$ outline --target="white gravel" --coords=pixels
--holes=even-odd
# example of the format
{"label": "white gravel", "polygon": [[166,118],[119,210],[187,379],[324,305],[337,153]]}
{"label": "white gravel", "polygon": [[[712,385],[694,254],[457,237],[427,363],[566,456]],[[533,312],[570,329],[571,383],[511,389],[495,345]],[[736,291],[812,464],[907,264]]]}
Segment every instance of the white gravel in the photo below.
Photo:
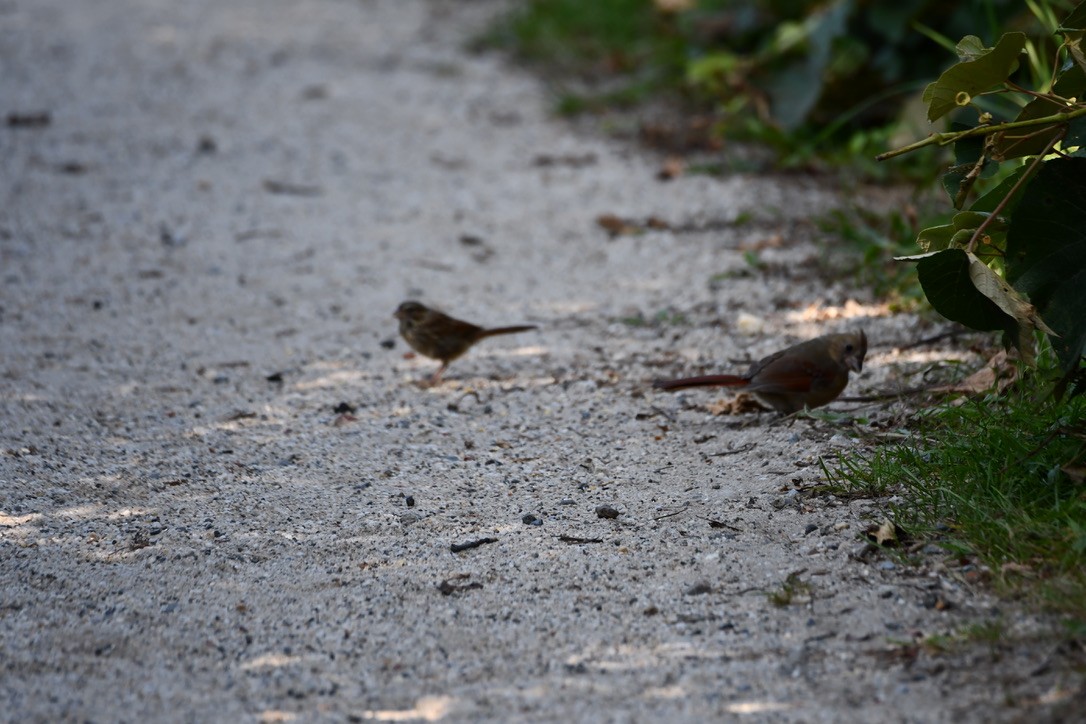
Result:
{"label": "white gravel", "polygon": [[[1022,627],[1034,621],[973,587],[968,571],[930,555],[918,569],[865,547],[860,535],[879,505],[791,492],[823,480],[818,458],[858,447],[854,432],[890,412],[841,401],[829,409],[861,416],[859,427],[762,415],[712,416],[703,406],[726,396],[706,389],[671,396],[650,390],[652,378],[704,369],[725,371],[804,337],[863,325],[872,341],[867,370],[846,395],[903,385],[895,346],[923,334],[924,322],[885,313],[851,275],[820,274],[821,238],[805,220],[843,200],[820,180],[752,176],[656,178],[659,158],[553,120],[543,85],[492,56],[467,54],[463,43],[495,9],[493,2],[374,0],[0,0],[0,110],[8,117],[49,112],[45,127],[0,127],[0,719],[11,721],[711,721],[993,721],[1037,712],[1039,696],[1071,686],[1058,666],[1027,677],[1051,655],[1044,644],[1000,650],[966,643],[944,655],[911,643],[995,618]],[[407,356],[390,314],[404,298],[419,298],[479,324],[538,323],[540,331],[489,340],[452,365],[441,387],[416,386],[437,363]],[[709,229],[609,237],[595,220],[606,213]],[[751,274],[741,249],[779,234],[783,243],[762,253],[768,270]],[[483,537],[497,541],[454,554],[449,546]],[[792,574],[793,600],[773,605]],[[621,511],[617,520],[597,517],[601,504]]]}

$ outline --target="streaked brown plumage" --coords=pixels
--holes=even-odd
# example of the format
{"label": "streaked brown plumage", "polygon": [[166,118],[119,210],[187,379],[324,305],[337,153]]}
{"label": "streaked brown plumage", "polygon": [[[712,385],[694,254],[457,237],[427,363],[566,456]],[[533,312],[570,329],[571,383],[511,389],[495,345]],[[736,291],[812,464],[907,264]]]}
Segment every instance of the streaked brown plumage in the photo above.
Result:
{"label": "streaked brown plumage", "polygon": [[654,386],[660,389],[672,390],[698,386],[722,386],[739,387],[751,393],[762,402],[777,411],[786,414],[827,404],[839,396],[847,384],[850,371],[861,372],[867,349],[867,338],[862,330],[858,332],[825,335],[797,344],[755,362],[744,375],[713,375],[654,382]]}
{"label": "streaked brown plumage", "polygon": [[487,329],[449,316],[441,312],[431,309],[416,301],[406,301],[400,304],[394,315],[399,321],[399,331],[407,343],[420,354],[441,361],[441,366],[434,374],[430,382],[436,384],[451,361],[463,355],[469,348],[482,339],[491,336],[516,333],[536,329],[536,325],[520,325]]}

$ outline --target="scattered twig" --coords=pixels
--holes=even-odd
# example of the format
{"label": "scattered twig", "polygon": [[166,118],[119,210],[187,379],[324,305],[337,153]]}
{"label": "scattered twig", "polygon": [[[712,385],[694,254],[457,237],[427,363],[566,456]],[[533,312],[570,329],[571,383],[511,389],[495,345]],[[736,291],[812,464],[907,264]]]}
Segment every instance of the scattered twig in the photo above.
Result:
{"label": "scattered twig", "polygon": [[708,518],[702,518],[709,523],[710,528],[719,529],[721,528],[730,530],[739,533],[744,532],[743,529],[737,527],[726,523]]}
{"label": "scattered twig", "polygon": [[39,112],[11,112],[6,117],[6,123],[8,127],[15,128],[40,128],[48,126],[51,122],[51,113],[47,111]]}
{"label": "scattered twig", "polygon": [[498,542],[498,539],[493,537],[486,537],[462,543],[455,543],[450,545],[450,549],[453,553],[457,553],[475,548],[487,544]]}
{"label": "scattered twig", "polygon": [[322,195],[323,191],[320,186],[298,184],[271,179],[264,179],[263,184],[264,190],[270,193],[282,195],[289,195],[310,197]]}
{"label": "scattered twig", "polygon": [[687,511],[690,506],[685,506],[673,512],[666,513],[662,515],[654,517],[653,520],[660,520],[679,515]]}
{"label": "scattered twig", "polygon": [[[438,590],[442,595],[446,596],[471,590],[483,589],[483,585],[478,582],[474,582],[462,584],[454,584],[451,580],[447,579],[441,582],[438,586]],[[465,578],[468,576],[464,575],[455,578]]]}
{"label": "scattered twig", "polygon": [[564,535],[560,535],[558,538],[559,541],[569,544],[592,544],[604,542],[602,538],[587,538]]}
{"label": "scattered twig", "polygon": [[749,443],[739,447],[713,453],[706,454],[706,457],[718,457],[745,453],[757,448],[757,443]]}

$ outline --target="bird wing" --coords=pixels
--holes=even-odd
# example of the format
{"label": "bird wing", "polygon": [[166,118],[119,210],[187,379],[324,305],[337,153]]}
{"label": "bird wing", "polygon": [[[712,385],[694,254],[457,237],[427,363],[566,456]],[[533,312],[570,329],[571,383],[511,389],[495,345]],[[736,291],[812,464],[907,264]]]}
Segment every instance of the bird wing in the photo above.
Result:
{"label": "bird wing", "polygon": [[751,379],[748,389],[752,392],[783,393],[803,393],[808,392],[819,383],[825,380],[827,376],[824,370],[807,360],[779,352],[757,363],[748,375]]}

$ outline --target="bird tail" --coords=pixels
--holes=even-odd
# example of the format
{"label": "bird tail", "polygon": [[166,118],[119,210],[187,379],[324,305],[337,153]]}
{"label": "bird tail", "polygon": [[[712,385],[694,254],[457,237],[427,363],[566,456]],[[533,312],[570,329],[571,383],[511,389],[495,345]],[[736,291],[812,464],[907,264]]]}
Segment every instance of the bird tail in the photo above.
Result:
{"label": "bird tail", "polygon": [[735,375],[709,375],[669,380],[656,380],[653,386],[658,389],[671,390],[701,386],[744,386],[750,383],[746,377]]}
{"label": "bird tail", "polygon": [[519,325],[513,326],[485,329],[479,334],[479,339],[492,336],[517,333],[537,329],[536,325]]}

